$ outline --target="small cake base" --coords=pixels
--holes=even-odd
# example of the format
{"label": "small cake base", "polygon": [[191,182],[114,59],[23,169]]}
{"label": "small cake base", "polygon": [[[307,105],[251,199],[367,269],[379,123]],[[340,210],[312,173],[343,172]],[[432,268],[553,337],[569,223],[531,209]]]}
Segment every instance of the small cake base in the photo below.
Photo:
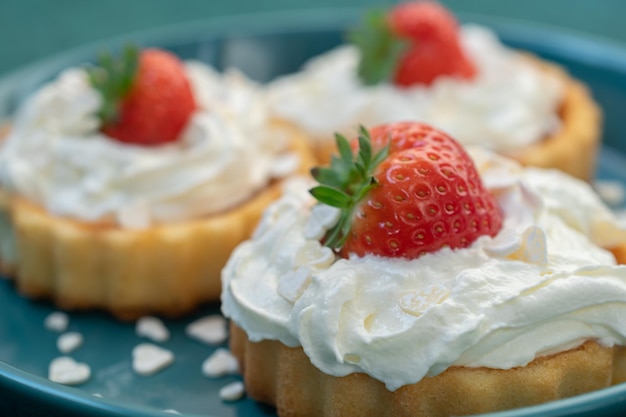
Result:
{"label": "small cake base", "polygon": [[241,366],[248,395],[256,400],[275,406],[280,417],[386,417],[429,417],[476,414],[523,407],[574,396],[625,381],[626,349],[602,347],[594,341],[589,341],[577,348],[559,354],[538,358],[526,366],[505,370],[453,367],[434,377],[427,377],[417,383],[405,386],[393,392],[386,389],[383,383],[365,374],[357,373],[341,377],[335,377],[323,373],[310,363],[302,348],[290,348],[277,341],[250,342],[242,329],[231,323],[230,345]]}
{"label": "small cake base", "polygon": [[[534,57],[529,54],[529,58],[545,71],[553,74],[564,82],[564,94],[563,101],[559,109],[559,114],[561,121],[561,128],[556,132],[530,145],[514,151],[503,153],[508,157],[516,160],[523,165],[558,169],[585,181],[591,181],[594,177],[598,150],[601,137],[601,121],[602,115],[599,107],[595,102],[586,86],[573,78],[557,65],[551,64]],[[315,156],[324,164],[329,163],[332,155],[338,154],[333,138],[313,138]],[[421,120],[427,124],[429,120]]]}
{"label": "small cake base", "polygon": [[[283,181],[275,181],[242,204],[226,211],[194,220],[154,226],[143,230],[123,229],[112,223],[90,223],[51,215],[38,206],[18,196],[8,196],[6,192],[0,193],[0,220],[4,219],[9,233],[4,233],[3,239],[13,238],[16,256],[12,259],[2,252],[2,270],[13,278],[19,292],[29,297],[52,299],[61,309],[106,309],[122,320],[131,320],[146,314],[177,316],[188,312],[203,302],[219,300],[221,289],[220,273],[232,250],[251,235],[265,207],[281,195]],[[301,133],[291,129],[291,150],[300,157],[299,173],[306,173],[315,162],[307,141]]]}

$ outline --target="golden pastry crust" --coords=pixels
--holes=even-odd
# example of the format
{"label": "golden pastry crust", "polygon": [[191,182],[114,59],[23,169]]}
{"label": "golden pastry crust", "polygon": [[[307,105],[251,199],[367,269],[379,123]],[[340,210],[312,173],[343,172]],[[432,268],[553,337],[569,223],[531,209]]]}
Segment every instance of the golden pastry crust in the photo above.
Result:
{"label": "golden pastry crust", "polygon": [[[18,196],[10,198],[5,205],[14,233],[19,260],[14,264],[4,263],[7,272],[13,272],[16,287],[24,295],[37,298],[51,298],[61,308],[70,310],[95,308],[108,310],[121,319],[130,320],[146,314],[176,316],[188,312],[202,302],[219,300],[221,289],[220,272],[235,246],[250,236],[266,206],[281,194],[282,181],[275,181],[243,204],[220,213],[189,221],[156,226],[143,230],[122,229],[113,224],[83,222],[51,215],[38,206]],[[300,156],[299,173],[306,173],[315,162],[306,139],[295,129],[286,126],[292,139],[292,150]]]}
{"label": "golden pastry crust", "polygon": [[[12,276],[15,272],[15,262],[12,258],[14,257],[13,253],[12,230],[9,214],[10,200],[8,193],[4,189],[0,187],[0,276]],[[10,123],[2,123],[0,126],[0,144],[8,136],[10,129]]]}
{"label": "golden pastry crust", "polygon": [[325,374],[312,365],[302,348],[290,348],[277,341],[250,342],[242,329],[231,322],[231,349],[240,363],[248,395],[256,400],[276,406],[279,417],[329,417],[333,416],[352,417],[429,417],[476,414],[522,407],[574,396],[622,382],[626,373],[626,349],[602,347],[594,341],[589,341],[577,348],[559,354],[538,358],[526,366],[505,370],[478,368],[452,367],[434,377],[427,377],[417,383],[405,386],[393,392],[387,390],[383,383],[365,374],[357,373],[342,377],[336,377]]}
{"label": "golden pastry crust", "polygon": [[[545,71],[549,72],[561,79],[564,85],[564,97],[559,112],[562,124],[560,129],[553,134],[531,145],[506,154],[524,165],[559,169],[573,176],[590,182],[594,177],[597,155],[602,133],[602,116],[600,108],[595,102],[586,86],[573,78],[559,66],[543,61],[528,54],[528,57]],[[316,156],[322,163],[327,164],[330,160],[331,155],[337,154],[335,142],[326,138],[317,138],[313,146]]]}
{"label": "golden pastry crust", "polygon": [[588,89],[585,85],[569,76],[563,69],[553,64],[549,64],[534,57],[529,57],[534,61],[545,71],[554,74],[563,81],[565,88],[563,101],[559,111],[562,124],[560,129],[555,133],[538,142],[508,155],[524,165],[559,169],[573,176],[590,182],[594,177],[598,150],[602,133],[602,115],[600,109],[593,99]]}

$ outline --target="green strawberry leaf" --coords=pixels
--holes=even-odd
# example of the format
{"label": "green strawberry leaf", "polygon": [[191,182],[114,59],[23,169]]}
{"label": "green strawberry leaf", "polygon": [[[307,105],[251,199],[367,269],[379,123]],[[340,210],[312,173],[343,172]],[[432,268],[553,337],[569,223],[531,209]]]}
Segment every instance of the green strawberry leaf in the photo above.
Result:
{"label": "green strawberry leaf", "polygon": [[374,85],[382,82],[391,80],[396,70],[399,60],[408,47],[408,42],[395,36],[389,26],[385,12],[381,11],[373,11],[366,15],[362,26],[348,33],[347,39],[359,49],[360,55],[360,60],[358,68],[358,73],[359,77],[365,85]]}
{"label": "green strawberry leaf", "polygon": [[137,72],[139,59],[139,49],[135,46],[129,45],[124,48],[120,57],[114,57],[108,52],[104,52],[99,54],[96,65],[86,68],[86,70],[90,83],[102,96],[102,105],[98,114],[103,125],[114,123],[118,116],[121,103],[132,87]]}
{"label": "green strawberry leaf", "polygon": [[340,153],[340,157],[333,156],[330,168],[315,168],[311,170],[311,175],[321,184],[308,191],[319,201],[318,202],[342,209],[338,223],[328,231],[323,240],[325,245],[337,251],[342,247],[350,232],[352,216],[356,207],[366,196],[370,190],[378,185],[373,174],[377,166],[386,159],[389,153],[390,143],[374,155],[372,148],[369,131],[363,127],[359,129],[359,150],[357,154],[353,155],[349,142],[343,135],[336,135],[337,147]]}

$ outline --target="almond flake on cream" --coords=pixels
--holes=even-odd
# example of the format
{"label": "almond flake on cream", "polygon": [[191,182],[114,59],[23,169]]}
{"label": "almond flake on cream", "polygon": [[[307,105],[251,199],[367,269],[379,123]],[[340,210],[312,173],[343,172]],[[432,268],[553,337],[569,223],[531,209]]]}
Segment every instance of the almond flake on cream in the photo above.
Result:
{"label": "almond flake on cream", "polygon": [[444,285],[438,284],[433,284],[423,289],[415,291],[406,291],[401,294],[399,304],[402,310],[407,313],[416,316],[418,316],[425,312],[431,306],[442,303],[447,298],[449,291]]}
{"label": "almond flake on cream", "polygon": [[539,265],[547,265],[548,261],[546,236],[543,230],[537,226],[531,226],[525,230],[522,236],[522,243],[521,247],[520,260]]}
{"label": "almond flake on cream", "polygon": [[278,293],[287,300],[293,303],[299,298],[310,283],[311,279],[311,269],[308,267],[301,267],[294,271],[290,271],[284,274],[279,280],[277,290]]}
{"label": "almond flake on cream", "polygon": [[492,241],[485,246],[485,251],[490,255],[504,258],[514,253],[520,249],[521,245],[521,239],[516,233],[505,230],[494,237]]}
{"label": "almond flake on cream", "polygon": [[312,240],[320,240],[325,235],[326,231],[337,223],[339,219],[341,211],[337,208],[322,204],[316,204],[311,210],[310,218],[306,224],[304,232],[304,238]]}
{"label": "almond flake on cream", "polygon": [[321,245],[319,241],[309,240],[304,243],[296,252],[294,262],[298,266],[309,266],[321,268],[325,268],[331,265],[335,259],[335,256],[333,252],[330,248]]}
{"label": "almond flake on cream", "polygon": [[300,163],[300,159],[298,155],[293,153],[286,153],[286,154],[277,156],[274,160],[271,168],[270,173],[271,177],[276,178],[283,178],[288,176],[296,171]]}

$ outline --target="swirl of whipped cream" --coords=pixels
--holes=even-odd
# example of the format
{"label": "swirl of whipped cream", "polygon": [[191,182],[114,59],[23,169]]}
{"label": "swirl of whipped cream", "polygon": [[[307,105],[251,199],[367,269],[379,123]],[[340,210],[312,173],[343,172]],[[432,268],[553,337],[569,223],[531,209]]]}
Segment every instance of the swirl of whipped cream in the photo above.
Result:
{"label": "swirl of whipped cream", "polygon": [[[287,158],[294,155],[285,154],[288,138],[271,124],[267,113],[264,94],[261,88],[236,71],[220,74],[200,62],[187,62],[185,68],[199,107],[176,143],[155,147],[145,147],[126,144],[112,140],[98,131],[99,123],[96,114],[102,98],[89,84],[85,71],[76,68],[65,71],[54,81],[44,86],[23,106],[0,153],[1,179],[6,187],[43,206],[51,213],[89,221],[112,220],[124,227],[141,228],[157,223],[187,220],[228,209],[244,201],[267,184],[271,178],[289,173]],[[280,173],[276,166],[286,168]]]}
{"label": "swirl of whipped cream", "polygon": [[316,367],[327,374],[339,376],[362,371],[381,381],[391,390],[440,373],[452,365],[504,369],[525,365],[537,357],[570,349],[590,339],[605,345],[626,345],[626,266],[617,265],[612,254],[601,247],[613,247],[626,239],[626,230],[586,184],[558,172],[522,167],[487,151],[472,149],[471,153],[487,186],[494,194],[505,215],[503,228],[495,237],[483,236],[466,249],[445,249],[410,260],[369,256],[338,259],[317,241],[337,218],[336,209],[315,204],[306,192],[307,184],[293,184],[284,197],[269,209],[252,239],[238,246],[223,272],[222,311],[246,331],[251,340],[276,339],[289,346],[301,346]]}
{"label": "swirl of whipped cream", "polygon": [[514,150],[542,139],[559,128],[560,122],[557,112],[562,99],[564,86],[561,80],[521,54],[503,46],[492,32],[485,28],[469,24],[461,29],[462,45],[478,67],[478,76],[470,81],[441,76],[431,85],[402,88],[386,83],[365,87],[357,77],[358,51],[353,45],[344,45],[309,61],[300,72],[277,79],[270,86],[270,105],[276,114],[299,125],[319,141],[331,141],[335,132],[352,135],[359,124],[369,126],[404,120],[426,120],[446,131],[466,145],[476,144],[499,151]]}

